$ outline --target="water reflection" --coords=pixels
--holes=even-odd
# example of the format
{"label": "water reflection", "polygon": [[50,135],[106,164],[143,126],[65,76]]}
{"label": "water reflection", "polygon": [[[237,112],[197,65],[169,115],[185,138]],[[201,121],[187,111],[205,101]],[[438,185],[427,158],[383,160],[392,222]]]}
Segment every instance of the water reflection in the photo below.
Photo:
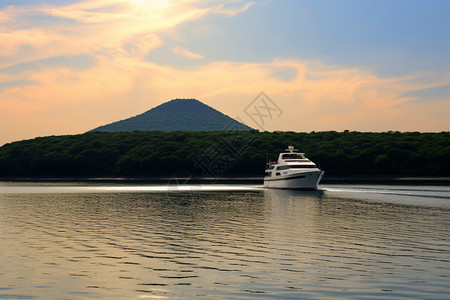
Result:
{"label": "water reflection", "polygon": [[444,207],[420,207],[381,201],[373,202],[358,198],[339,198],[331,191],[289,191],[248,189],[220,191],[135,192],[114,191],[89,193],[0,193],[0,298],[52,297],[57,298],[101,298],[124,299],[145,297],[190,298],[249,298],[265,296],[269,298],[360,298],[365,297],[408,298],[446,298],[450,292],[448,285],[450,273],[450,242],[448,234],[450,227],[450,211]]}

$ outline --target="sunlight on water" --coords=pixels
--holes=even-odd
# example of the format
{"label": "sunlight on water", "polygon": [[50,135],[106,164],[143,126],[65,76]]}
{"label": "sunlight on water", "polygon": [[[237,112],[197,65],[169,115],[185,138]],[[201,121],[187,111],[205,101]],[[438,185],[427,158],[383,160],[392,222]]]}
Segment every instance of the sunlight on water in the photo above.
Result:
{"label": "sunlight on water", "polygon": [[114,191],[115,192],[166,192],[189,191],[193,192],[208,191],[244,191],[251,190],[260,189],[261,187],[249,185],[195,185],[182,184],[184,185],[175,185],[153,186],[123,186],[119,187],[115,186],[105,187],[101,187],[94,189],[95,191],[106,192]]}
{"label": "sunlight on water", "polygon": [[17,183],[0,183],[0,194],[3,193],[97,193],[120,192],[157,192],[200,191],[241,191],[261,189],[263,185],[240,185],[218,184],[173,184],[155,185],[156,184],[136,185],[130,184],[124,185],[102,185],[85,183],[83,184],[75,184],[69,185],[61,183],[47,183],[30,185]]}
{"label": "sunlight on water", "polygon": [[317,191],[264,190],[260,185],[175,185],[60,183],[44,184],[0,183],[0,298],[11,299],[55,298],[62,299],[82,299],[103,298],[114,299],[271,298],[293,299],[356,298],[412,299],[447,299],[450,294],[450,206],[450,191],[448,187],[324,185]]}

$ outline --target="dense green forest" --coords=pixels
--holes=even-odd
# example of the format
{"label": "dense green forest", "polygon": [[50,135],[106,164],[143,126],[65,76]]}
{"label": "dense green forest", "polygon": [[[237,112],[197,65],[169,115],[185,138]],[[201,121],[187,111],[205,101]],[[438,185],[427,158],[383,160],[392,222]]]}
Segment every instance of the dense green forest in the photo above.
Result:
{"label": "dense green forest", "polygon": [[195,132],[139,132],[91,132],[79,135],[57,136],[44,137],[7,144],[0,148],[0,177],[91,176],[171,176],[182,173],[203,176],[257,175],[262,176],[267,158],[275,160],[280,152],[291,144],[305,153],[312,160],[320,165],[327,175],[395,175],[446,176],[450,175],[450,132],[433,133],[401,132],[368,133],[354,132],[313,132],[309,133],[241,131]]}

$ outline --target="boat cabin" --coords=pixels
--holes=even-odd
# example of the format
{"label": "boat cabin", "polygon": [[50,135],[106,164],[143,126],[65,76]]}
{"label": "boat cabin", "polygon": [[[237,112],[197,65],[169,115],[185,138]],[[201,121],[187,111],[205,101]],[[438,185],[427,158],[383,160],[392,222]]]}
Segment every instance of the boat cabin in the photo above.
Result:
{"label": "boat cabin", "polygon": [[291,160],[304,160],[308,159],[306,158],[304,153],[298,153],[298,149],[294,149],[294,146],[288,146],[288,149],[285,149],[285,151],[290,151],[286,153],[280,153],[278,161]]}
{"label": "boat cabin", "polygon": [[282,159],[305,159],[305,157],[303,153],[282,153],[281,158]]}

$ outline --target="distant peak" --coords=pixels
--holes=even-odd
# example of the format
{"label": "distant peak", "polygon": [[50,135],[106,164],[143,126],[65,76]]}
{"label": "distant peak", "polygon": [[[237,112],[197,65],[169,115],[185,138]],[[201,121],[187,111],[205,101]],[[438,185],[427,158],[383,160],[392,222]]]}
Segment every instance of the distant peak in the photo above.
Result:
{"label": "distant peak", "polygon": [[192,98],[175,98],[177,99],[173,99],[162,104],[160,105],[175,104],[200,104],[207,105],[202,102],[196,99]]}
{"label": "distant peak", "polygon": [[248,131],[253,129],[241,123],[220,112],[206,104],[196,99],[190,98],[176,98],[155,107],[139,115],[123,120],[115,122],[97,128],[92,131],[160,131],[219,131],[223,130],[232,123],[237,125],[238,130]]}
{"label": "distant peak", "polygon": [[177,99],[173,99],[167,102],[202,102],[198,100],[193,98],[175,98]]}
{"label": "distant peak", "polygon": [[171,100],[172,101],[197,101],[201,102],[200,101],[194,98],[176,98]]}

